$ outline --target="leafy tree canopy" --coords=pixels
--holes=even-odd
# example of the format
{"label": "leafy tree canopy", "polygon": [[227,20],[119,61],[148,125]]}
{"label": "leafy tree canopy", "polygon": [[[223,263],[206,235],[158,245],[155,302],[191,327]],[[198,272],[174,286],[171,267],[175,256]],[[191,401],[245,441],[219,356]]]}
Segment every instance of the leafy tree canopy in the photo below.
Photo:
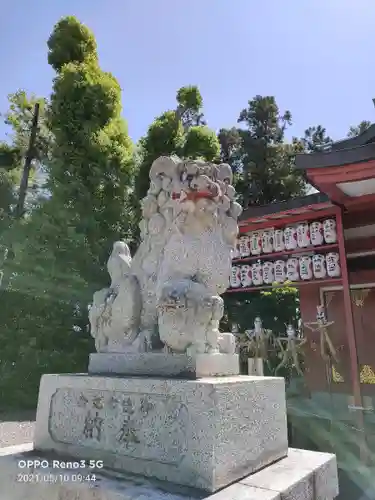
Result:
{"label": "leafy tree canopy", "polygon": [[59,21],[56,25],[47,43],[48,47],[48,63],[52,66],[55,71],[59,72],[66,63],[82,63],[90,60],[97,61],[97,46],[95,38],[91,30],[80,22],[73,16],[67,16]]}
{"label": "leafy tree canopy", "polygon": [[327,135],[325,128],[320,125],[311,127],[305,130],[304,136],[301,140],[302,145],[305,152],[314,152],[323,150],[329,147],[333,140]]}
{"label": "leafy tree canopy", "polygon": [[203,99],[197,86],[187,86],[179,89],[176,96],[177,104],[177,112],[185,129],[192,126],[205,125],[202,111],[203,105]]}
{"label": "leafy tree canopy", "polygon": [[193,159],[202,158],[208,160],[218,159],[220,155],[220,145],[215,133],[206,126],[203,117],[203,99],[198,88],[194,86],[187,86],[179,89],[176,96],[177,105],[175,111],[166,111],[151,124],[146,134],[140,141],[143,158],[139,166],[136,179],[136,199],[140,200],[146,195],[149,183],[149,171],[153,161],[160,156],[176,154],[182,157],[188,157]]}
{"label": "leafy tree canopy", "polygon": [[17,147],[11,146],[4,142],[0,142],[0,168],[4,169],[4,170],[8,171],[12,170],[18,166],[21,160],[20,151]]}
{"label": "leafy tree canopy", "polygon": [[240,112],[238,122],[243,128],[221,129],[218,136],[221,146],[221,158],[230,164],[235,174],[236,188],[239,195],[239,199],[245,208],[254,204],[265,204],[277,201],[287,200],[291,197],[300,195],[305,192],[305,182],[301,173],[294,169],[294,160],[293,156],[300,146],[294,142],[290,144],[285,142],[285,131],[292,123],[292,115],[288,110],[281,114],[274,96],[257,96],[248,102],[248,106]]}
{"label": "leafy tree canopy", "polygon": [[[90,38],[90,32],[74,18],[68,17],[57,23],[48,43],[51,63],[58,71],[55,79],[49,107],[45,102],[49,137],[53,138],[48,144],[48,156],[42,160],[46,176],[47,197],[35,199],[31,215],[7,236],[14,247],[16,255],[13,263],[8,263],[7,276],[13,287],[44,296],[58,296],[65,300],[69,294],[86,302],[94,290],[107,281],[107,274],[103,272],[109,249],[114,241],[121,238],[131,238],[134,211],[130,204],[130,194],[133,184],[133,150],[125,122],[121,117],[121,99],[120,88],[115,78],[100,69],[96,55],[96,41]],[[12,119],[13,128],[17,130],[17,138],[23,130],[17,117],[27,115],[21,114]],[[81,46],[75,48],[72,41]],[[20,93],[17,102],[22,102]]]}
{"label": "leafy tree canopy", "polygon": [[[26,209],[30,210],[30,204],[38,193],[43,182],[43,170],[50,151],[52,138],[47,126],[48,103],[46,99],[32,95],[28,95],[24,90],[20,90],[8,96],[9,107],[1,116],[5,124],[8,128],[7,141],[0,142],[0,234],[3,238],[5,230],[15,230],[13,213],[19,194],[19,185],[27,150],[28,152],[35,103],[39,103],[39,121],[36,139],[32,153],[31,170],[29,174],[29,188],[26,203]],[[5,243],[0,241],[1,246]]]}
{"label": "leafy tree canopy", "polygon": [[[90,30],[73,17],[67,17],[57,23],[48,42],[50,63],[57,71],[51,97],[50,128],[55,137],[52,159],[48,166],[48,184],[52,197],[46,202],[54,207],[48,213],[56,212],[61,214],[69,231],[66,235],[66,248],[58,260],[72,263],[73,268],[82,272],[82,277],[90,281],[96,274],[97,261],[104,263],[111,244],[117,239],[129,236],[132,218],[129,202],[129,195],[132,188],[133,164],[133,147],[127,131],[127,126],[121,116],[121,89],[114,76],[100,69],[96,49],[96,42]],[[69,245],[70,240],[82,243],[80,252],[75,244]],[[86,266],[78,255],[86,252]]]}
{"label": "leafy tree canopy", "polygon": [[213,161],[218,159],[220,155],[220,145],[216,133],[212,130],[205,126],[191,126],[187,132],[184,147],[183,149],[184,157],[189,158],[202,158],[208,161]]}
{"label": "leafy tree canopy", "polygon": [[354,137],[359,135],[366,131],[371,125],[371,122],[364,120],[365,121],[361,121],[359,125],[355,126],[351,126],[348,133],[348,137]]}

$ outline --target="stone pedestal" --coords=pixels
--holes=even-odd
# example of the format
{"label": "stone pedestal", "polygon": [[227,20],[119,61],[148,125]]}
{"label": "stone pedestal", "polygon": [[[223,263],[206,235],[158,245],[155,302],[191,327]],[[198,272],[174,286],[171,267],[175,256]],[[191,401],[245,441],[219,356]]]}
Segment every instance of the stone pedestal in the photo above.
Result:
{"label": "stone pedestal", "polygon": [[[110,474],[106,471],[95,473],[88,467],[59,469],[54,466],[54,462],[62,459],[56,455],[47,455],[33,451],[29,444],[15,447],[0,448],[0,500],[154,500],[333,500],[338,494],[337,466],[335,456],[331,454],[292,449],[288,449],[288,456],[269,466],[213,494],[180,486],[119,472]],[[43,466],[35,467],[34,463],[40,462]]]}
{"label": "stone pedestal", "polygon": [[242,376],[189,380],[131,377],[127,378],[83,375],[44,375],[41,382],[35,436],[35,449],[44,452],[50,451],[88,461],[102,461],[106,469],[138,474],[210,492],[214,492],[286,456],[288,447],[284,380],[280,378]]}
{"label": "stone pedestal", "polygon": [[193,357],[183,354],[175,354],[146,352],[144,353],[96,353],[90,354],[88,372],[92,374],[111,374],[135,376],[174,377],[189,379],[195,379],[203,377],[234,375],[239,375],[239,354],[198,354]]}
{"label": "stone pedestal", "polygon": [[287,436],[284,379],[256,376],[238,376],[192,380],[76,374],[72,375],[45,375],[41,379],[34,444],[0,449],[0,500],[132,500],[321,500],[333,500],[338,494],[337,464],[335,456],[330,454],[288,449]]}

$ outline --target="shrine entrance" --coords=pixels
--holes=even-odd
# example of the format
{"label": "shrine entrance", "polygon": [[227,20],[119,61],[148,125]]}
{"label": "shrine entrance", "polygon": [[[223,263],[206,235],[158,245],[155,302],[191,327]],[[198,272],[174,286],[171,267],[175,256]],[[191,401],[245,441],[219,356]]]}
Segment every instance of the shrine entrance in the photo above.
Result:
{"label": "shrine entrance", "polygon": [[[375,282],[370,284],[352,285],[350,291],[354,326],[357,350],[363,413],[363,421],[364,427],[359,432],[364,433],[370,453],[373,457],[375,453],[375,318]],[[328,320],[335,322],[330,328],[331,338],[338,351],[339,363],[331,366],[331,370],[327,375],[327,387],[332,396],[332,400],[341,401],[342,406],[346,403],[348,410],[352,409],[356,411],[352,395],[352,385],[350,379],[350,356],[346,336],[342,334],[345,327],[345,316],[343,294],[343,289],[337,288],[322,290],[322,299],[326,308]]]}
{"label": "shrine entrance", "polygon": [[[375,283],[370,284],[352,285],[350,293],[351,294],[352,310],[358,357],[358,366],[360,377],[362,397],[373,398],[374,402],[368,406],[375,409]],[[335,392],[346,392],[351,393],[350,374],[350,357],[346,336],[341,334],[345,328],[345,316],[343,294],[342,288],[337,287],[328,289],[322,289],[322,299],[327,312],[327,319],[335,322],[330,328],[331,338],[338,351],[339,363],[332,371],[332,381],[337,387]]]}

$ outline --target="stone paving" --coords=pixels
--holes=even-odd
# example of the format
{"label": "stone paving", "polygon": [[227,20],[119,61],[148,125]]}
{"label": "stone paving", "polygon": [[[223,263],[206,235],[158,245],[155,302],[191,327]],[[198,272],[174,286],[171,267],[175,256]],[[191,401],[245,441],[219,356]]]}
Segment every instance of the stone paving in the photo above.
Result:
{"label": "stone paving", "polygon": [[32,442],[33,440],[35,421],[35,412],[31,412],[7,413],[0,413],[0,448]]}

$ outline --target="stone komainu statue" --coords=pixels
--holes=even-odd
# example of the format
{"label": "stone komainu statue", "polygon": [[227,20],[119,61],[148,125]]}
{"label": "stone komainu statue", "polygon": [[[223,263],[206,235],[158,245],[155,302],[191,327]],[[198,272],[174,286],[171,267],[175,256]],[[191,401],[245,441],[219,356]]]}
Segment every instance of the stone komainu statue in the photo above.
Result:
{"label": "stone komainu statue", "polygon": [[228,288],[231,269],[231,255],[238,233],[237,219],[243,209],[235,200],[235,190],[232,184],[232,171],[228,164],[216,165],[197,160],[183,161],[176,157],[161,157],[153,162],[150,172],[150,187],[146,197],[142,200],[141,243],[133,259],[125,242],[116,242],[108,262],[108,269],[111,279],[111,287],[95,292],[89,312],[91,331],[98,352],[138,352],[164,350],[177,353],[234,352],[234,336],[219,333],[219,322],[223,315],[223,301],[220,295]]}

